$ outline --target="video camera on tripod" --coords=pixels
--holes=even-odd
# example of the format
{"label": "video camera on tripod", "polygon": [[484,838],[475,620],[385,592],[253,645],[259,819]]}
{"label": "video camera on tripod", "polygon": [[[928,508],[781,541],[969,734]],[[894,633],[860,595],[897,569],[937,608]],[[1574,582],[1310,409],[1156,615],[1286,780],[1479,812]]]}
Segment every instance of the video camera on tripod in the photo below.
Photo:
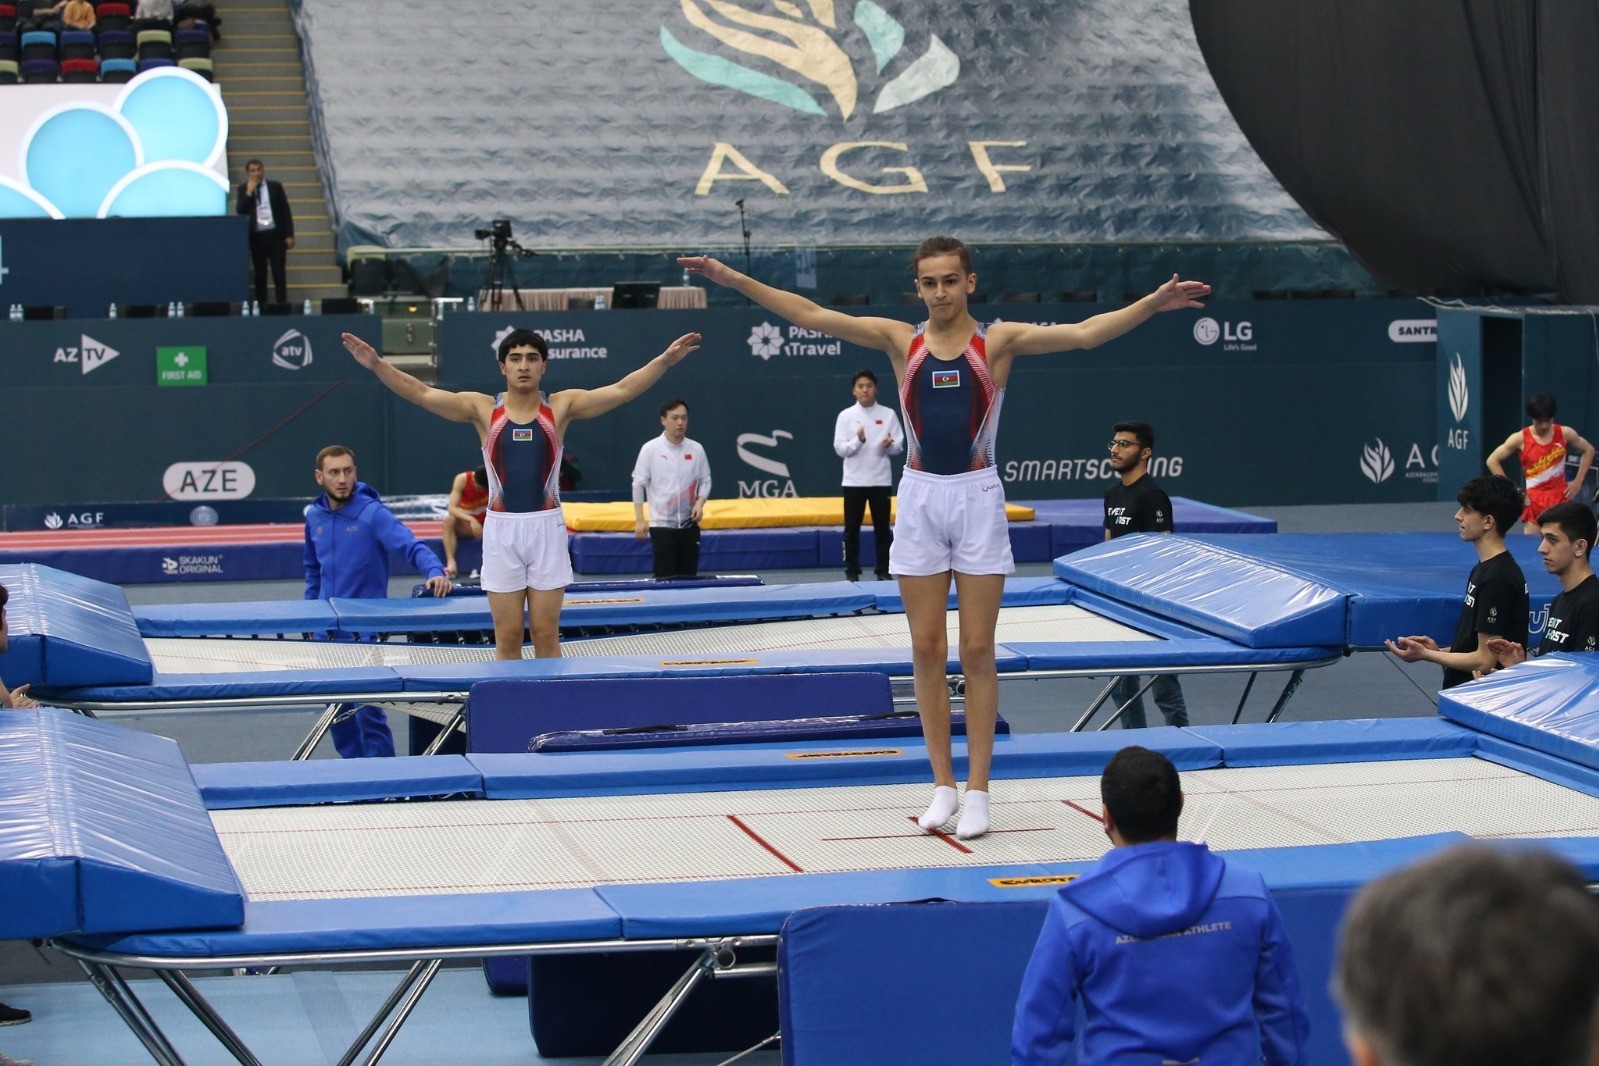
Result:
{"label": "video camera on tripod", "polygon": [[536,254],[518,243],[513,237],[513,230],[511,221],[507,219],[496,219],[491,222],[490,228],[478,228],[474,230],[475,239],[491,241],[492,254],[497,257],[505,256],[511,248],[523,256],[530,256]]}

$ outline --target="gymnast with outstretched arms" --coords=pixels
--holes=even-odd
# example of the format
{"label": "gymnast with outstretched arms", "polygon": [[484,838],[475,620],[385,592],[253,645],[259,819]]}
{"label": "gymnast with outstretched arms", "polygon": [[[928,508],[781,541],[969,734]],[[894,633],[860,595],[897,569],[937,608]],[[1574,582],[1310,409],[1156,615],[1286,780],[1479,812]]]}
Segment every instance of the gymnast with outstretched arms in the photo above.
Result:
{"label": "gymnast with outstretched arms", "polygon": [[[976,282],[968,249],[953,237],[934,237],[920,244],[912,261],[916,287],[928,314],[918,326],[886,318],[853,316],[820,306],[800,295],[767,286],[708,256],[680,257],[683,268],[736,291],[794,324],[888,354],[898,382],[905,429],[905,461],[889,568],[898,581],[910,629],[916,699],[935,784],[933,801],[917,821],[926,832],[938,831],[959,812],[956,834],[965,840],[985,834],[989,827],[989,774],[998,704],[995,635],[1005,576],[1014,571],[1002,487],[995,460],[995,442],[1004,392],[1014,356],[1091,348],[1123,335],[1159,312],[1199,306],[1210,286],[1173,277],[1153,293],[1126,307],[1071,324],[978,323],[967,310]],[[966,680],[966,712],[969,764],[964,809],[953,772],[947,663],[946,605],[952,579],[957,592],[960,664]]]}

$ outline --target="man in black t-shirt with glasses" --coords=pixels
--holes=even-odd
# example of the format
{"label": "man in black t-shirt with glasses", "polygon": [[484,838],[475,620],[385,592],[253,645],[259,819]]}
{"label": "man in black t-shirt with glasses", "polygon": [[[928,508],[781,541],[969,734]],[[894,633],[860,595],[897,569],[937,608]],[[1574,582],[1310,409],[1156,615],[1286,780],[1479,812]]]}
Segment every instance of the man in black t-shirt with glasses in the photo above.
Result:
{"label": "man in black t-shirt with glasses", "polygon": [[[1149,424],[1139,421],[1122,421],[1115,424],[1109,444],[1111,468],[1121,477],[1104,495],[1104,516],[1105,539],[1110,540],[1129,533],[1172,533],[1173,527],[1171,500],[1148,473],[1154,442],[1154,432]],[[1189,724],[1184,695],[1176,675],[1158,675],[1151,681],[1150,692],[1168,725],[1181,727]],[[1128,675],[1117,680],[1110,693],[1117,706],[1126,705],[1119,720],[1124,728],[1142,728],[1147,724],[1137,675]]]}
{"label": "man in black t-shirt with glasses", "polygon": [[[1599,649],[1599,579],[1592,570],[1591,557],[1596,538],[1596,517],[1581,503],[1566,501],[1543,510],[1538,518],[1541,539],[1538,551],[1547,570],[1560,581],[1563,590],[1552,603],[1545,632],[1537,654],[1552,652],[1593,652]],[[1514,665],[1529,657],[1525,644],[1495,637],[1488,645],[1502,667]]]}
{"label": "man in black t-shirt with glasses", "polygon": [[1514,529],[1523,505],[1521,491],[1503,476],[1486,476],[1466,481],[1457,494],[1460,507],[1454,515],[1461,539],[1473,545],[1479,561],[1471,571],[1455,637],[1449,650],[1440,649],[1432,638],[1421,634],[1386,641],[1387,648],[1406,662],[1431,661],[1444,667],[1443,689],[1449,688],[1499,667],[1489,643],[1495,637],[1526,646],[1529,598],[1524,574],[1505,546],[1504,533]]}

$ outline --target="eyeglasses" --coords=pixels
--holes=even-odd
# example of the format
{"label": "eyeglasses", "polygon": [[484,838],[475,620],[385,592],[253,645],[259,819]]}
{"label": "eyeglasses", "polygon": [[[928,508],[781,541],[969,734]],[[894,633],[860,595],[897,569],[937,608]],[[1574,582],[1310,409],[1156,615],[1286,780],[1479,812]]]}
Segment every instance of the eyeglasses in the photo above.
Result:
{"label": "eyeglasses", "polygon": [[1139,443],[1135,440],[1112,439],[1108,443],[1108,448],[1113,451],[1122,448],[1139,448]]}

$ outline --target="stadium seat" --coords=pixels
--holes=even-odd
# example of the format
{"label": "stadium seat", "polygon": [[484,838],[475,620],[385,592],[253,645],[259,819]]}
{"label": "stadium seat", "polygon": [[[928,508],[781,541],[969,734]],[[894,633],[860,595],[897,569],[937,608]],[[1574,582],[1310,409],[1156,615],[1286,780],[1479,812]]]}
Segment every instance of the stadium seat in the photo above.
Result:
{"label": "stadium seat", "polygon": [[214,81],[213,61],[208,58],[184,58],[177,61],[177,65],[193,72],[208,81]]}
{"label": "stadium seat", "polygon": [[131,58],[108,58],[101,61],[101,79],[103,83],[125,83],[129,81],[135,76],[137,70],[135,61]]}
{"label": "stadium seat", "polygon": [[60,35],[58,47],[58,59],[64,63],[68,60],[93,59],[96,55],[96,47],[95,36],[92,32],[84,30],[67,30]]}
{"label": "stadium seat", "polygon": [[128,31],[135,34],[150,30],[162,30],[170,33],[173,28],[171,19],[135,18],[129,23]]}
{"label": "stadium seat", "polygon": [[94,83],[98,81],[99,71],[99,64],[94,58],[75,58],[64,60],[61,64],[61,82],[75,84]]}
{"label": "stadium seat", "polygon": [[124,30],[108,30],[100,32],[97,39],[99,55],[102,60],[115,59],[126,59],[131,60],[136,57],[136,49],[132,34]]}
{"label": "stadium seat", "polygon": [[[125,12],[119,13],[101,14],[97,16],[95,31],[97,35],[107,32],[127,32],[131,24],[131,16]],[[116,4],[118,5],[103,5],[107,7],[117,7],[126,8],[126,5]]]}
{"label": "stadium seat", "polygon": [[148,70],[164,67],[172,67],[176,65],[172,59],[168,58],[154,58],[140,59],[138,62],[138,71],[142,73]]}
{"label": "stadium seat", "polygon": [[174,55],[171,32],[162,30],[143,30],[136,34],[138,58],[142,60],[159,58],[172,59]]}
{"label": "stadium seat", "polygon": [[178,29],[173,36],[175,55],[179,60],[192,58],[199,59],[209,59],[211,52],[211,39],[208,29]]}
{"label": "stadium seat", "polygon": [[16,34],[8,31],[0,31],[0,60],[17,61],[19,46]]}
{"label": "stadium seat", "polygon": [[17,25],[17,11],[14,4],[0,4],[0,34],[13,33]]}
{"label": "stadium seat", "polygon": [[1061,293],[1060,300],[1064,303],[1086,302],[1091,303],[1098,301],[1098,293],[1094,291],[1066,291]]}
{"label": "stadium seat", "polygon": [[21,64],[21,82],[29,84],[43,84],[54,83],[59,80],[59,66],[54,59],[25,59]]}
{"label": "stadium seat", "polygon": [[41,30],[27,30],[20,36],[21,58],[24,62],[31,60],[49,60],[53,62],[57,59],[57,38],[54,32]]}
{"label": "stadium seat", "polygon": [[321,315],[346,314],[361,314],[363,309],[360,300],[347,297],[331,297],[320,300]]}
{"label": "stadium seat", "polygon": [[1001,294],[999,302],[1006,304],[1041,303],[1041,293],[1024,291],[1009,291]]}
{"label": "stadium seat", "polygon": [[385,258],[373,257],[355,259],[350,265],[348,291],[351,297],[370,297],[382,295],[387,289],[389,275],[388,262]]}
{"label": "stadium seat", "polygon": [[19,71],[18,64],[13,60],[0,60],[0,84],[15,84],[19,79]]}

